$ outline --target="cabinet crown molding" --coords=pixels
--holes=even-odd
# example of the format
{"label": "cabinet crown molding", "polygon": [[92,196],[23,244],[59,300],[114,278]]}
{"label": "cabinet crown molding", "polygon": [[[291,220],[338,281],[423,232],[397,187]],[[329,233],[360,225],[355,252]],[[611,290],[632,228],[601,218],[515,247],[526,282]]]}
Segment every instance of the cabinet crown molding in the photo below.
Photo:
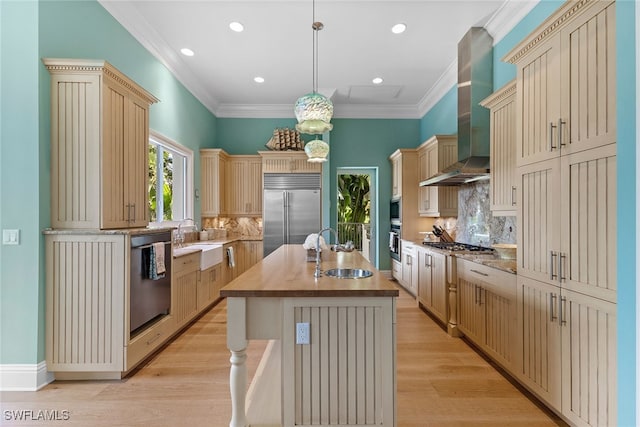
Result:
{"label": "cabinet crown molding", "polygon": [[514,95],[516,91],[516,79],[513,79],[502,87],[494,92],[478,104],[486,108],[491,108],[499,104],[504,100]]}
{"label": "cabinet crown molding", "polygon": [[60,58],[43,58],[42,60],[48,71],[52,74],[64,73],[67,74],[71,73],[86,74],[101,73],[107,78],[115,82],[125,88],[133,94],[150,104],[159,102],[160,100],[142,88],[132,80],[108,62],[104,60],[70,59]]}
{"label": "cabinet crown molding", "polygon": [[541,42],[545,40],[552,35],[578,14],[590,6],[599,2],[601,0],[581,0],[577,1],[569,0],[561,7],[541,24],[527,37],[502,58],[503,62],[515,64],[524,56]]}

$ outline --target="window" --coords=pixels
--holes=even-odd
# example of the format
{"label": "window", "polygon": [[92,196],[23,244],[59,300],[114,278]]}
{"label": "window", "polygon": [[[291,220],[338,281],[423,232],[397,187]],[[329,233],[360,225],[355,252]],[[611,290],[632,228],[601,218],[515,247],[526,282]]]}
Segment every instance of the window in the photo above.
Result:
{"label": "window", "polygon": [[154,131],[150,131],[149,144],[149,205],[151,225],[159,225],[164,222],[177,221],[193,217],[193,152],[168,138]]}

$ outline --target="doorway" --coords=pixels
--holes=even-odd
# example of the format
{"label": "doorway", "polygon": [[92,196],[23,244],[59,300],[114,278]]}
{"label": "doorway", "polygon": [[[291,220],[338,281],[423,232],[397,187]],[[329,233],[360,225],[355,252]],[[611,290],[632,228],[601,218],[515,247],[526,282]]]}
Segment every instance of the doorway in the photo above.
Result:
{"label": "doorway", "polygon": [[350,239],[366,259],[377,268],[378,264],[377,199],[377,168],[337,168],[337,201],[336,205],[337,221],[336,220],[338,234],[342,243]]}

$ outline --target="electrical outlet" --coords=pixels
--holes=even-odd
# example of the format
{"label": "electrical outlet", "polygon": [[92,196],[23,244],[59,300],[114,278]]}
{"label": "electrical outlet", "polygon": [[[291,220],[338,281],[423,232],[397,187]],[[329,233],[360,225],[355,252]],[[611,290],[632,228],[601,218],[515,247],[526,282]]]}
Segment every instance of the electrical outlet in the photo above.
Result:
{"label": "electrical outlet", "polygon": [[296,344],[301,344],[306,345],[310,344],[310,342],[309,323],[296,323]]}

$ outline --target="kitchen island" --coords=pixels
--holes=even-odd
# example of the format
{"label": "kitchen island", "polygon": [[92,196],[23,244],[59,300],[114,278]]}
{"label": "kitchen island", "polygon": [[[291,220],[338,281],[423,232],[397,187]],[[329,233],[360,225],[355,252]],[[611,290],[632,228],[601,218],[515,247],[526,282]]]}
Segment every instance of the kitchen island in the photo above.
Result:
{"label": "kitchen island", "polygon": [[[227,344],[231,353],[230,385],[232,404],[231,426],[282,425],[395,425],[395,300],[399,290],[357,252],[322,252],[322,271],[335,268],[359,268],[373,271],[372,277],[357,279],[341,279],[325,276],[314,278],[315,263],[306,261],[308,252],[299,245],[283,245],[221,290],[221,296],[228,298]],[[249,340],[271,340],[247,394],[246,350]],[[305,334],[309,344],[296,344],[296,339],[304,342]],[[297,329],[306,327],[308,332],[296,333]]]}

